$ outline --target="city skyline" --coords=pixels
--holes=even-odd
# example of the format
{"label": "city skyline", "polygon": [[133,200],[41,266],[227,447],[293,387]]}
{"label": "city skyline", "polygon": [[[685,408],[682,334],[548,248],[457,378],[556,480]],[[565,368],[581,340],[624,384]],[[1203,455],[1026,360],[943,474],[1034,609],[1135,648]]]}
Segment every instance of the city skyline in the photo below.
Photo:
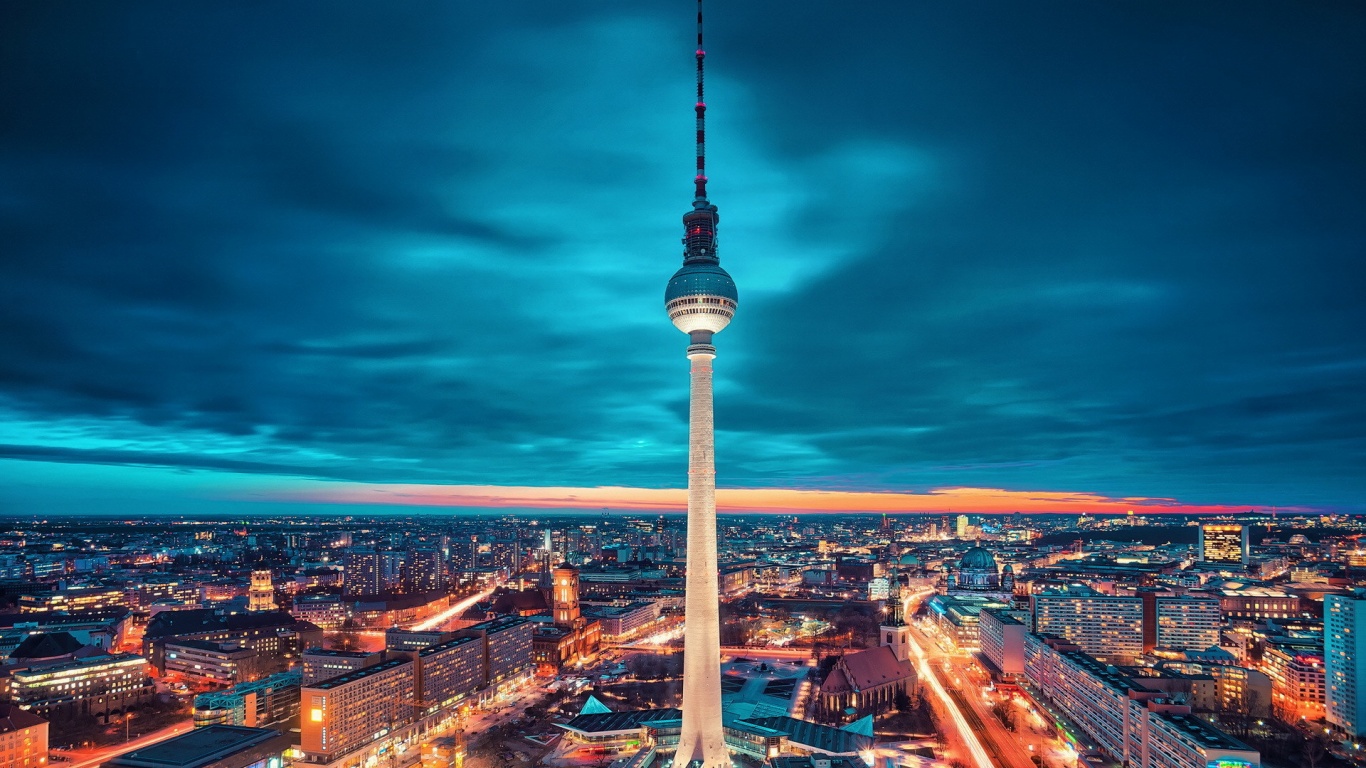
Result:
{"label": "city skyline", "polygon": [[[678,391],[674,332],[658,323],[658,274],[673,258],[676,188],[694,137],[675,117],[691,63],[687,3],[673,7],[535,5],[406,13],[356,4],[283,10],[103,7],[72,18],[44,6],[7,6],[0,90],[16,108],[0,129],[0,219],[7,279],[0,317],[0,515],[307,510],[322,505],[681,509],[687,399]],[[823,9],[806,15],[757,1],[711,12],[723,65],[715,78],[717,194],[729,202],[725,247],[746,257],[733,268],[746,287],[746,322],[730,333],[717,388],[723,511],[1226,512],[1273,508],[1362,512],[1366,445],[1366,308],[1359,298],[1366,170],[1360,9],[1203,6]]]}

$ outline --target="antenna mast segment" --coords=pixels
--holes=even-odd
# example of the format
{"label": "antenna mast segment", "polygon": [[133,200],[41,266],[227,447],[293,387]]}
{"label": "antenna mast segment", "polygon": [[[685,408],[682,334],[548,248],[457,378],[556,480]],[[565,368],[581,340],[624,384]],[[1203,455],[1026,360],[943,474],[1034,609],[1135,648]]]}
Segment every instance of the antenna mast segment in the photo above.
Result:
{"label": "antenna mast segment", "polygon": [[707,197],[706,188],[707,178],[705,174],[705,119],[706,105],[704,95],[704,62],[702,0],[698,0],[697,29],[697,48],[696,53],[697,71],[696,124],[696,157],[695,202],[705,201]]}

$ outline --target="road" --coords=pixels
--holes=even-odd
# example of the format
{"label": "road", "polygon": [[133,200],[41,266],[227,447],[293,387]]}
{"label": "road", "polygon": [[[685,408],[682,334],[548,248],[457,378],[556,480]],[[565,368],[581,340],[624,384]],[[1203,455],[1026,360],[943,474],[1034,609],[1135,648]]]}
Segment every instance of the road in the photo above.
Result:
{"label": "road", "polygon": [[[945,688],[965,723],[978,738],[984,751],[993,764],[1005,768],[1034,768],[1033,756],[1055,755],[1058,764],[1071,764],[1062,743],[1048,737],[1045,721],[1025,702],[991,689],[989,677],[966,652],[950,653],[920,627],[911,623],[913,647],[919,657],[922,652],[938,682]],[[1016,718],[1017,730],[1012,732],[1006,728],[990,709],[998,702],[1017,707]]]}
{"label": "road", "polygon": [[53,755],[62,755],[70,758],[72,762],[52,763],[52,765],[64,768],[94,768],[103,762],[130,751],[144,747],[193,729],[193,724],[187,721],[145,735],[125,743],[98,750],[52,750]]}
{"label": "road", "polygon": [[[952,726],[973,764],[978,768],[996,768],[978,736],[962,712],[959,705],[949,693],[939,675],[938,662],[942,660],[942,654],[913,626],[910,638],[910,647],[917,664],[921,684],[928,684],[932,696],[930,700],[939,720],[941,729]],[[913,594],[905,615],[913,615],[920,601],[934,591],[926,589]],[[928,647],[932,650],[928,654],[924,648]]]}

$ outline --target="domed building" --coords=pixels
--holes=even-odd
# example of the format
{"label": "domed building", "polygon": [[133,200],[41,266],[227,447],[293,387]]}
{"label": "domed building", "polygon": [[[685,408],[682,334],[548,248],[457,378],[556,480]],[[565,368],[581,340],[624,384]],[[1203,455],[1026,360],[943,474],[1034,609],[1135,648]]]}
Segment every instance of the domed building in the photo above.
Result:
{"label": "domed building", "polygon": [[957,589],[970,591],[995,592],[1000,590],[1000,576],[996,561],[993,555],[982,547],[972,547],[961,559],[955,583]]}

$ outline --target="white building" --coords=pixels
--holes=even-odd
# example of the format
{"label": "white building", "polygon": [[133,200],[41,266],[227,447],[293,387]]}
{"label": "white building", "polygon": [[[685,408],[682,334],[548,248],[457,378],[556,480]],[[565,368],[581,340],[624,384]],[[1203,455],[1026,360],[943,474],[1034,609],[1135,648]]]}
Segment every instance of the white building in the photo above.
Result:
{"label": "white building", "polygon": [[1327,720],[1355,738],[1366,734],[1366,691],[1360,690],[1366,683],[1362,661],[1366,654],[1366,590],[1357,590],[1353,595],[1330,595],[1325,598],[1324,650],[1326,671],[1325,707]]}
{"label": "white building", "polygon": [[1026,628],[1023,622],[1003,610],[984,609],[979,614],[979,645],[984,656],[1004,675],[1019,675],[1024,673],[1024,639]]}

